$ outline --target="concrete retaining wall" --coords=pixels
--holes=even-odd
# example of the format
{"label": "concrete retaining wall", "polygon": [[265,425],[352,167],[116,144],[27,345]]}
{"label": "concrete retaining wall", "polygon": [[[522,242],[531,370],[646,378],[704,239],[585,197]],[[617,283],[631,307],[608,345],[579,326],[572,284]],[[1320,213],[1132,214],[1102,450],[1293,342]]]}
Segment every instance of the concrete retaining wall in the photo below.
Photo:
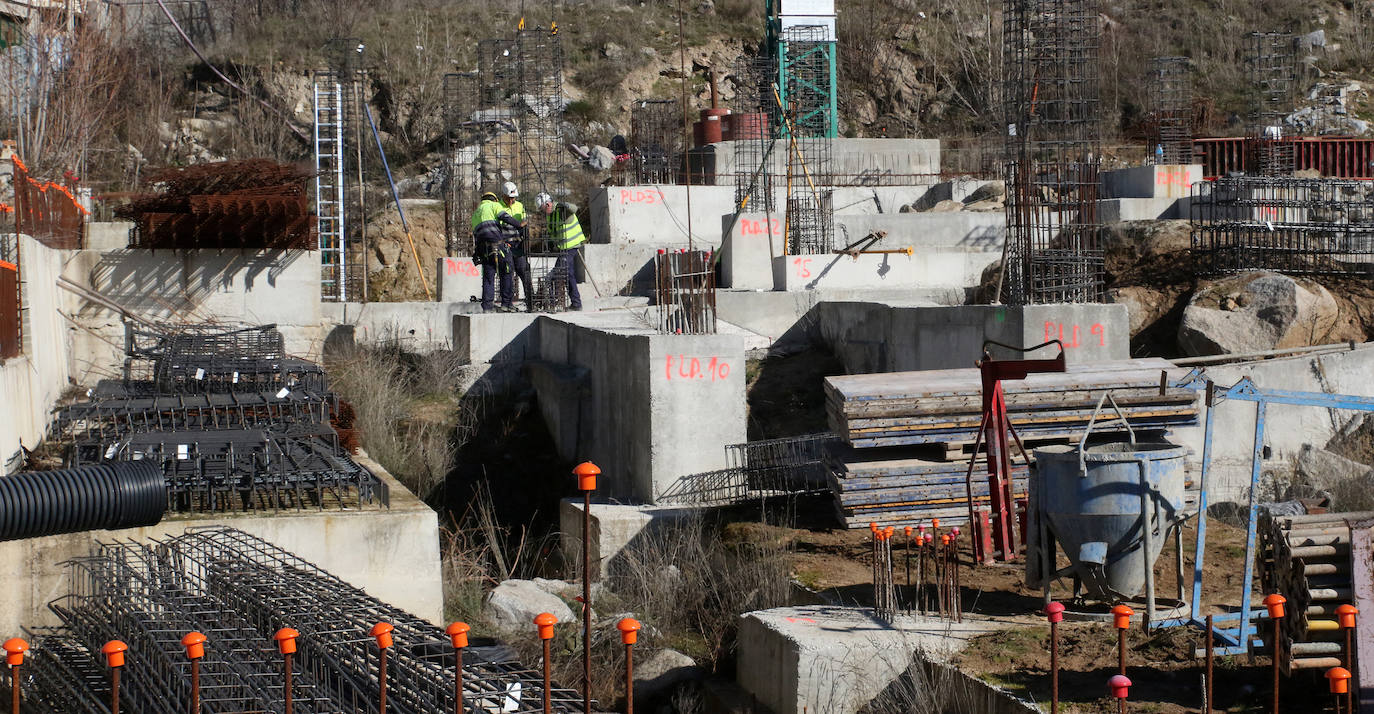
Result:
{"label": "concrete retaining wall", "polygon": [[856,241],[877,230],[887,231],[888,236],[874,245],[883,248],[898,248],[910,245],[918,249],[947,248],[993,252],[1000,256],[1006,232],[1005,214],[1001,211],[961,211],[940,213],[928,212],[868,214],[837,214],[835,218],[836,247],[842,247],[847,237],[848,241]]}
{"label": "concrete retaining wall", "polygon": [[1149,165],[1101,172],[1099,180],[1103,198],[1184,198],[1190,195],[1192,185],[1203,180],[1203,167],[1199,164],[1186,165]]}
{"label": "concrete retaining wall", "polygon": [[[684,248],[688,245],[687,197],[688,187],[679,185],[637,185],[603,187],[592,194],[589,207],[589,240],[594,243],[634,243],[673,248]],[[730,186],[692,186],[691,190],[692,243],[701,248],[718,246],[720,242],[720,216],[733,212],[734,188]]]}
{"label": "concrete retaining wall", "polygon": [[[835,138],[831,145],[830,171],[849,180],[883,181],[889,183],[921,181],[934,184],[941,169],[941,142],[937,139]],[[734,182],[737,169],[735,165],[735,142],[716,142],[709,145],[714,151],[716,174],[719,182]],[[787,171],[787,145],[779,140],[770,156],[770,172],[775,176],[785,176]],[[746,167],[751,171],[757,167]]]}
{"label": "concrete retaining wall", "polygon": [[999,253],[958,251],[918,250],[913,255],[895,254],[863,254],[856,256],[832,254],[806,254],[775,257],[772,262],[774,290],[786,291],[825,289],[892,288],[921,288],[938,287],[971,288],[977,286],[986,267],[1001,258]]}
{"label": "concrete retaining wall", "polygon": [[454,315],[480,312],[480,305],[465,301],[455,302],[349,303],[320,303],[322,324],[330,326],[331,334],[341,326],[350,328],[354,342],[365,345],[398,344],[409,351],[422,352],[452,349],[453,321]]}
{"label": "concrete retaining wall", "polygon": [[46,432],[50,410],[66,388],[72,371],[71,344],[74,334],[73,329],[62,313],[71,314],[73,308],[70,299],[56,287],[57,278],[62,274],[62,252],[50,249],[26,236],[20,236],[20,250],[23,310],[23,351],[20,356],[0,362],[0,474],[17,469],[22,463],[21,447],[35,449]]}
{"label": "concrete retaining wall", "polygon": [[[985,339],[1020,346],[1032,346],[1055,338],[1063,341],[1067,362],[1075,363],[1129,358],[1129,333],[1126,306],[1114,304],[1062,304],[1019,307],[976,305],[948,307],[903,307],[870,302],[825,302],[816,308],[820,336],[832,349],[850,374],[972,367],[979,357]],[[1053,356],[1053,347],[1026,355],[1032,358]],[[995,356],[1011,356],[994,351]]]}
{"label": "concrete retaining wall", "polygon": [[389,483],[392,502],[391,509],[371,507],[358,511],[314,510],[243,514],[203,514],[171,517],[156,526],[115,531],[94,531],[0,543],[0,569],[11,575],[0,582],[0,628],[7,632],[20,632],[20,628],[59,624],[46,604],[68,591],[69,585],[63,561],[89,554],[95,543],[130,539],[139,541],[181,534],[188,527],[219,525],[231,526],[265,539],[313,563],[378,598],[436,624],[442,624],[443,608],[437,515],[372,463],[364,462]]}

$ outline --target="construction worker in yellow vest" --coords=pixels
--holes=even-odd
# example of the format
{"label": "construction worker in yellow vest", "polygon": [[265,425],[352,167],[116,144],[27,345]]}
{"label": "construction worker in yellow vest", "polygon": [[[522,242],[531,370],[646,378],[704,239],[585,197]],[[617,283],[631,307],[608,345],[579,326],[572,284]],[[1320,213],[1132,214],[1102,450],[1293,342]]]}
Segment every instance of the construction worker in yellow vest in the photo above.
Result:
{"label": "construction worker in yellow vest", "polygon": [[515,183],[507,181],[503,184],[501,201],[507,213],[519,223],[518,227],[504,222],[501,226],[505,241],[510,251],[514,276],[519,279],[527,312],[534,312],[532,281],[527,254],[528,229],[524,205],[518,200],[519,191]]}
{"label": "construction worker in yellow vest", "polygon": [[570,310],[583,310],[577,283],[575,264],[579,259],[580,246],[586,242],[585,234],[576,217],[577,207],[574,203],[556,202],[546,193],[540,193],[536,198],[536,203],[546,218],[548,240],[552,249],[561,253],[554,271],[565,270]]}
{"label": "construction worker in yellow vest", "polygon": [[[482,265],[482,308],[484,312],[513,312],[512,262],[509,248],[505,241],[502,225],[519,227],[519,222],[512,218],[492,192],[484,192],[471,220],[475,249],[473,259]],[[499,310],[494,303],[496,282],[499,275],[501,306]]]}

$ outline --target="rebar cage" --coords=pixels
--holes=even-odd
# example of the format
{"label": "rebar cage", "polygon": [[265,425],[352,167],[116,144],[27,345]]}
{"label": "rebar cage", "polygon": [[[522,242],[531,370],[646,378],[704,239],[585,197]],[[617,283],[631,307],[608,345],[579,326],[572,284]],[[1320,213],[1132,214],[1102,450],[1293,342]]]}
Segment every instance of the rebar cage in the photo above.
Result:
{"label": "rebar cage", "polygon": [[655,260],[656,292],[659,331],[668,334],[716,334],[715,268],[711,251],[689,250],[659,252]]}
{"label": "rebar cage", "polygon": [[1104,261],[1096,212],[1101,129],[1098,55],[1101,37],[1098,0],[1007,0],[1004,6],[1003,93],[1007,233],[1002,298],[1010,304],[1099,301],[1102,296]]}
{"label": "rebar cage", "polygon": [[1193,185],[1190,203],[1191,237],[1198,273],[1213,275],[1258,270],[1273,270],[1287,274],[1374,275],[1374,188],[1369,181],[1262,176],[1231,176]]}
{"label": "rebar cage", "polygon": [[833,108],[831,94],[834,42],[828,40],[829,32],[824,25],[802,25],[784,29],[779,71],[791,141],[787,167],[787,200],[784,230],[789,254],[828,253],[833,249],[833,208],[830,191],[824,188],[832,184]]}
{"label": "rebar cage", "polygon": [[779,157],[768,151],[771,145],[777,151],[774,138],[779,117],[772,87],[776,71],[775,60],[770,55],[742,57],[733,71],[735,91],[733,102],[732,147],[735,172],[735,204],[742,210],[771,213],[775,211],[773,167]]}
{"label": "rebar cage", "polygon": [[1284,128],[1285,118],[1293,110],[1299,82],[1297,63],[1298,38],[1289,32],[1253,32],[1245,37],[1245,63],[1253,94],[1251,109],[1247,118],[1247,134],[1252,143],[1252,151],[1255,161],[1254,167],[1261,175],[1278,176],[1291,174],[1294,168],[1293,145],[1281,140],[1286,132]]}
{"label": "rebar cage", "polygon": [[1159,149],[1155,159],[1163,164],[1193,164],[1192,109],[1192,94],[1191,73],[1188,57],[1156,57],[1151,60],[1150,102],[1153,122],[1156,129],[1156,144]]}
{"label": "rebar cage", "polygon": [[631,128],[629,143],[636,176],[636,182],[640,184],[677,184],[681,177],[679,157],[683,149],[682,114],[677,100],[639,99],[631,104]]}

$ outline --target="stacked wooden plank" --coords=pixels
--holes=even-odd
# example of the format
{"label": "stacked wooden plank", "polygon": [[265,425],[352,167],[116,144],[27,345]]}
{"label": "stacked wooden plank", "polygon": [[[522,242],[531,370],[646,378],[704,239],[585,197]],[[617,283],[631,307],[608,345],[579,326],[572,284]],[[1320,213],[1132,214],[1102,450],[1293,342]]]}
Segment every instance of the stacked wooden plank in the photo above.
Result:
{"label": "stacked wooden plank", "polygon": [[[936,517],[958,524],[968,520],[966,477],[971,459],[975,460],[973,481],[975,505],[987,503],[986,447],[973,448],[982,417],[982,386],[979,370],[972,368],[829,377],[825,381],[828,422],[844,444],[827,455],[831,482],[841,517],[849,527],[864,527],[871,522],[895,523],[924,521]],[[1160,391],[1161,372],[1174,366],[1163,359],[1140,359],[1069,366],[1065,373],[1036,374],[1002,384],[1011,422],[1028,449],[1038,445],[1076,440],[1083,434],[1101,396],[1108,391],[1136,432],[1154,433],[1198,424],[1197,392],[1176,387]],[[1126,429],[1109,403],[1104,407],[1092,432],[1108,434]],[[1026,474],[1014,447],[1014,493],[1024,494]]]}

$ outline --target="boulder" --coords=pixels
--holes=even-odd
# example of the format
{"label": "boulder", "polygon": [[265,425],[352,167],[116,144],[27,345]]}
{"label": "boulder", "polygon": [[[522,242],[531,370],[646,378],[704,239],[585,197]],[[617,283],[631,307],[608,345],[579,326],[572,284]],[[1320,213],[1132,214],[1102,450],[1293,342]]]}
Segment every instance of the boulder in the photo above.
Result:
{"label": "boulder", "polygon": [[530,631],[535,616],[544,612],[552,614],[561,622],[571,622],[574,618],[573,612],[563,600],[541,588],[531,580],[508,580],[502,582],[488,594],[483,606],[483,616],[497,628],[510,631]]}
{"label": "boulder", "polygon": [[1005,195],[1005,186],[1003,181],[990,181],[983,184],[962,199],[964,204],[969,205],[984,201],[995,201],[1000,203]]}
{"label": "boulder", "polygon": [[1349,459],[1325,449],[1308,444],[1304,444],[1299,451],[1295,464],[1296,472],[1312,485],[1322,490],[1331,490],[1340,482],[1366,477],[1373,469],[1369,466]]}
{"label": "boulder", "polygon": [[601,146],[592,146],[589,151],[588,164],[590,168],[599,171],[605,171],[609,170],[614,166],[615,160],[615,155],[609,148]]}
{"label": "boulder", "polygon": [[1179,345],[1188,356],[1244,353],[1327,343],[1334,339],[1340,323],[1338,303],[1326,289],[1315,283],[1301,283],[1288,276],[1265,272],[1251,272],[1202,286],[1192,297],[1184,312],[1178,334]]}
{"label": "boulder", "polygon": [[930,212],[957,212],[964,210],[964,205],[961,201],[953,200],[941,200],[930,208]]}
{"label": "boulder", "polygon": [[989,199],[965,204],[963,210],[973,212],[998,211],[1004,210],[1004,205],[1002,201],[994,199]]}
{"label": "boulder", "polygon": [[707,674],[691,657],[672,649],[663,649],[654,653],[643,662],[635,661],[635,693],[637,702],[646,702],[686,681],[703,677]]}

